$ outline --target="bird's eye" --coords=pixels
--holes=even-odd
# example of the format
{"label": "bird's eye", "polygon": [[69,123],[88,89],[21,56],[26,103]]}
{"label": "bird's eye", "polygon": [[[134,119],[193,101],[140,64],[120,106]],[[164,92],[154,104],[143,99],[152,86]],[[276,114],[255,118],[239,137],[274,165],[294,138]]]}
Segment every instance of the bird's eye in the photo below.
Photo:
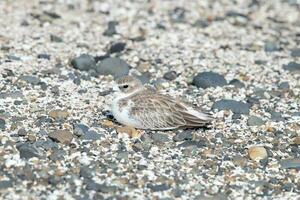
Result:
{"label": "bird's eye", "polygon": [[122,87],[125,89],[129,87],[128,85],[123,85]]}

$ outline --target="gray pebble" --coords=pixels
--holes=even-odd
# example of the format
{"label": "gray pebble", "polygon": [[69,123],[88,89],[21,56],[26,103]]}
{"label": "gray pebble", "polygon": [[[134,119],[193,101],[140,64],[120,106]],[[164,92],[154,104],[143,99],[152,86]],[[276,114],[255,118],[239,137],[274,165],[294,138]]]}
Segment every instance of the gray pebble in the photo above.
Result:
{"label": "gray pebble", "polygon": [[300,171],[300,160],[299,158],[295,158],[293,159],[285,159],[280,161],[280,164],[283,169],[299,169]]}
{"label": "gray pebble", "polygon": [[50,57],[52,57],[48,54],[38,54],[37,57],[39,59],[43,59],[50,60]]}
{"label": "gray pebble", "polygon": [[123,60],[119,58],[115,57],[113,58],[107,58],[97,64],[96,70],[99,75],[111,75],[115,77],[116,78],[126,75],[128,75],[130,68],[130,66]]}
{"label": "gray pebble", "polygon": [[279,84],[278,89],[283,90],[289,90],[290,88],[290,86],[288,82],[283,82]]}
{"label": "gray pebble", "polygon": [[40,154],[37,148],[35,148],[33,144],[27,143],[20,143],[22,144],[17,144],[17,148],[20,154],[21,159],[22,158],[29,159],[33,157],[40,157]]}
{"label": "gray pebble", "polygon": [[166,73],[163,75],[164,80],[165,79],[171,81],[176,79],[177,77],[177,73],[174,71],[170,71]]}
{"label": "gray pebble", "polygon": [[151,136],[151,138],[154,139],[152,140],[156,142],[160,142],[164,143],[170,141],[169,137],[167,136],[169,135],[158,133],[153,133]]}
{"label": "gray pebble", "polygon": [[63,42],[62,38],[52,34],[50,36],[50,40],[51,42],[55,42],[59,43]]}
{"label": "gray pebble", "polygon": [[193,136],[191,131],[182,131],[184,132],[179,132],[173,137],[173,141],[178,142],[180,142],[186,140],[192,140]]}
{"label": "gray pebble", "polygon": [[109,50],[109,53],[113,54],[111,53],[117,53],[123,51],[125,49],[126,43],[122,42],[120,42],[112,44]]}
{"label": "gray pebble", "polygon": [[0,182],[0,191],[3,190],[13,187],[13,182],[10,180],[3,180],[1,181]]}
{"label": "gray pebble", "polygon": [[22,91],[15,91],[11,92],[1,92],[0,95],[0,99],[4,99],[8,98],[17,99],[19,98],[24,99],[24,95],[23,95]]}
{"label": "gray pebble", "polygon": [[300,48],[296,48],[291,51],[291,56],[294,57],[300,57]]}
{"label": "gray pebble", "polygon": [[280,50],[279,45],[277,42],[269,41],[268,40],[265,44],[264,49],[266,52],[272,52]]}
{"label": "gray pebble", "polygon": [[6,124],[5,120],[1,118],[0,119],[0,130],[5,130]]}
{"label": "gray pebble", "polygon": [[19,77],[19,79],[24,81],[30,84],[36,85],[41,81],[38,77],[29,75],[23,75]]}
{"label": "gray pebble", "polygon": [[76,69],[78,69],[82,71],[88,71],[92,69],[96,70],[96,63],[93,57],[87,54],[83,54],[71,60],[71,65]]}
{"label": "gray pebble", "polygon": [[112,36],[115,34],[117,34],[116,27],[116,25],[119,23],[115,21],[111,21],[109,22],[108,23],[108,28],[104,31],[103,35],[111,37]]}
{"label": "gray pebble", "polygon": [[247,121],[247,125],[250,126],[260,126],[266,123],[265,122],[265,121],[260,118],[256,116],[249,116],[248,120]]}
{"label": "gray pebble", "polygon": [[289,62],[288,64],[284,65],[283,64],[283,69],[288,71],[296,73],[300,73],[300,63],[294,62]]}
{"label": "gray pebble", "polygon": [[199,88],[201,88],[205,89],[211,87],[223,86],[227,84],[227,82],[223,76],[217,73],[213,72],[204,72],[200,73],[193,78],[193,84]]}
{"label": "gray pebble", "polygon": [[168,184],[162,183],[164,184],[155,185],[151,184],[147,184],[147,187],[151,189],[152,192],[164,191],[170,189],[170,186],[166,185]]}
{"label": "gray pebble", "polygon": [[212,107],[213,109],[224,110],[230,110],[234,113],[241,114],[249,114],[250,110],[250,104],[239,101],[231,100],[227,99],[223,99],[214,103]]}
{"label": "gray pebble", "polygon": [[89,127],[83,124],[75,124],[73,128],[74,132],[73,130],[74,135],[78,136],[79,137],[83,136],[84,135],[88,132],[89,128]]}
{"label": "gray pebble", "polygon": [[239,80],[238,79],[234,79],[230,81],[229,84],[229,85],[233,85],[237,88],[241,88],[245,87],[245,84]]}
{"label": "gray pebble", "polygon": [[95,131],[91,130],[89,131],[88,131],[81,137],[80,138],[80,139],[85,140],[92,140],[92,141],[101,139],[103,136]]}

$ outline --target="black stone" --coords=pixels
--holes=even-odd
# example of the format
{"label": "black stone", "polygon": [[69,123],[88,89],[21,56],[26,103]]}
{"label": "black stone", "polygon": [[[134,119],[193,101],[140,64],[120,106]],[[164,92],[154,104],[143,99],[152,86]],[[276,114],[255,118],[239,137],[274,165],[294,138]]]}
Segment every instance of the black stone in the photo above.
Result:
{"label": "black stone", "polygon": [[174,71],[170,71],[166,73],[163,75],[164,80],[165,79],[171,81],[176,79],[177,77],[177,73]]}
{"label": "black stone", "polygon": [[200,73],[193,78],[193,84],[199,88],[201,88],[205,89],[211,87],[223,86],[227,84],[227,82],[223,76],[217,73],[213,72],[204,72]]}
{"label": "black stone", "polygon": [[38,54],[37,57],[39,59],[45,59],[50,60],[50,57],[52,57],[48,54]]}
{"label": "black stone", "polygon": [[170,189],[170,186],[164,183],[163,184],[155,185],[151,184],[147,184],[147,186],[152,192],[156,192],[163,191]]}
{"label": "black stone", "polygon": [[21,159],[22,158],[29,159],[33,157],[40,157],[40,155],[38,149],[33,146],[32,144],[28,143],[20,143],[22,144],[17,144],[17,148],[20,154]]}
{"label": "black stone", "polygon": [[230,81],[229,84],[229,85],[233,85],[237,88],[241,88],[245,87],[245,84],[239,80],[238,79],[234,79]]}
{"label": "black stone", "polygon": [[78,69],[82,71],[88,71],[92,69],[96,70],[96,63],[93,57],[87,54],[83,54],[71,60],[71,65],[76,69]]}
{"label": "black stone", "polygon": [[63,39],[62,38],[52,34],[50,36],[50,40],[51,42],[55,42],[59,43],[63,42]]}
{"label": "black stone", "polygon": [[293,72],[300,73],[300,63],[292,62],[287,63],[289,64],[283,65],[283,69],[288,71]]}
{"label": "black stone", "polygon": [[117,53],[123,51],[125,49],[126,43],[123,42],[120,42],[112,44],[109,50],[110,53]]}
{"label": "black stone", "polygon": [[97,64],[96,69],[97,73],[100,75],[111,75],[115,77],[116,78],[126,75],[128,75],[130,68],[130,66],[123,60],[119,58],[115,57],[116,58],[107,58]]}
{"label": "black stone", "polygon": [[234,113],[241,114],[249,114],[250,110],[250,104],[238,101],[226,99],[222,99],[214,103],[212,107],[213,109],[222,110],[230,110]]}
{"label": "black stone", "polygon": [[89,190],[93,190],[98,192],[107,193],[113,193],[117,191],[117,187],[115,186],[108,186],[104,184],[100,184],[95,182],[91,180],[84,181],[86,182],[86,189]]}
{"label": "black stone", "polygon": [[116,27],[116,25],[119,23],[115,21],[110,21],[109,23],[108,21],[108,26],[107,30],[104,31],[103,35],[107,36],[111,36],[110,37],[114,35],[115,34],[117,34]]}

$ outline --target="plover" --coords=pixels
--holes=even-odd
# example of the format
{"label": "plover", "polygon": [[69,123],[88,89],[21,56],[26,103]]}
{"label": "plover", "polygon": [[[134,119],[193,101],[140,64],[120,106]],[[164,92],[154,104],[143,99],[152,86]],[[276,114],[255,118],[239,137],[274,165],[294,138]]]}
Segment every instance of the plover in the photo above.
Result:
{"label": "plover", "polygon": [[159,130],[170,130],[180,128],[184,128],[201,127],[206,125],[211,122],[212,118],[209,114],[204,113],[190,104],[175,99],[170,96],[162,94],[154,89],[143,85],[137,78],[130,76],[125,76],[120,78],[116,81],[117,85],[115,85],[113,89],[115,92],[114,98],[111,105],[111,110],[113,115],[118,122],[124,125],[140,129]]}

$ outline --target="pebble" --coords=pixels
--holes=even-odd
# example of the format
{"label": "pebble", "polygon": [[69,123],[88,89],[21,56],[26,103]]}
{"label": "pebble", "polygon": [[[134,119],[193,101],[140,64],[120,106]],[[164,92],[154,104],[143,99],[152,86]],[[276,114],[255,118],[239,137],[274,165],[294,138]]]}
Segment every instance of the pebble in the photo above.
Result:
{"label": "pebble", "polygon": [[271,112],[271,120],[276,122],[285,121],[285,119],[283,118],[281,113],[280,112],[276,112],[275,111]]}
{"label": "pebble", "polygon": [[117,34],[116,27],[116,25],[119,23],[115,21],[110,21],[109,20],[108,25],[107,29],[104,31],[103,35],[111,37],[112,36],[116,34]]}
{"label": "pebble", "polygon": [[90,55],[86,54],[83,54],[71,60],[71,64],[73,68],[83,71],[96,70],[96,63],[94,59],[95,58]]}
{"label": "pebble", "polygon": [[48,136],[55,141],[66,144],[68,144],[72,141],[73,137],[73,135],[70,131],[66,130],[58,130],[50,132]]}
{"label": "pebble", "polygon": [[300,63],[294,62],[292,61],[285,65],[283,65],[283,69],[288,71],[296,73],[300,73]]}
{"label": "pebble", "polygon": [[50,60],[50,57],[52,57],[48,54],[38,54],[37,57],[39,59],[43,59]]}
{"label": "pebble", "polygon": [[200,73],[193,78],[193,84],[199,88],[201,88],[205,89],[211,87],[215,87],[219,86],[221,87],[225,85],[227,85],[227,81],[225,80],[224,76],[221,75],[217,73],[213,72],[203,72],[201,73]]}
{"label": "pebble", "polygon": [[222,110],[230,110],[234,113],[239,114],[249,114],[250,110],[250,104],[239,101],[231,100],[227,99],[223,99],[214,103],[212,106],[213,109]]}
{"label": "pebble", "polygon": [[268,157],[267,150],[262,146],[252,146],[254,147],[250,147],[248,150],[248,153],[250,158],[255,161],[258,161],[264,159]]}
{"label": "pebble", "polygon": [[37,148],[35,148],[33,144],[27,143],[20,143],[18,144],[17,144],[16,148],[17,148],[20,154],[21,159],[22,158],[29,159],[33,157],[40,157],[40,154]]}
{"label": "pebble", "polygon": [[299,145],[300,145],[300,136],[297,136],[292,139],[292,144]]}
{"label": "pebble", "polygon": [[29,75],[23,75],[19,77],[19,79],[24,81],[30,84],[35,85],[39,84],[41,81],[38,77]]}
{"label": "pebble", "polygon": [[294,158],[292,159],[286,159],[280,160],[280,164],[283,169],[296,169],[300,170],[300,159],[298,158]]}
{"label": "pebble", "polygon": [[269,41],[268,40],[265,44],[264,49],[266,52],[272,52],[280,50],[279,45],[277,42]]}
{"label": "pebble", "polygon": [[300,57],[300,48],[296,48],[291,51],[291,56],[294,57]]}
{"label": "pebble", "polygon": [[99,75],[111,75],[115,77],[116,78],[126,75],[128,75],[130,68],[130,66],[123,60],[119,58],[115,57],[113,58],[107,58],[103,60],[99,63],[97,65],[96,70]]}
{"label": "pebble", "polygon": [[104,184],[100,184],[95,182],[91,180],[87,181],[85,182],[87,182],[86,185],[86,189],[89,190],[93,190],[99,192],[105,193],[109,193],[116,192],[117,191],[117,187],[115,186],[108,186]]}
{"label": "pebble", "polygon": [[10,180],[3,180],[1,181],[0,182],[0,191],[3,190],[13,187],[13,182]]}
{"label": "pebble", "polygon": [[26,136],[27,134],[27,130],[26,132],[25,128],[22,128],[18,130],[18,136]]}
{"label": "pebble", "polygon": [[58,36],[51,34],[50,36],[50,40],[51,42],[55,42],[59,43],[63,42],[62,38]]}
{"label": "pebble", "polygon": [[290,86],[288,82],[281,82],[278,87],[278,89],[286,91],[290,89]]}
{"label": "pebble", "polygon": [[2,118],[0,118],[0,130],[5,130],[6,126],[6,121]]}
{"label": "pebble", "polygon": [[265,124],[265,121],[260,118],[261,117],[253,116],[249,116],[248,120],[247,121],[247,125],[250,126],[260,126]]}
{"label": "pebble", "polygon": [[56,120],[64,120],[70,115],[68,111],[67,110],[55,109],[56,110],[51,110],[49,113],[49,117],[50,117]]}
{"label": "pebble", "polygon": [[95,131],[91,130],[89,131],[88,131],[79,139],[86,140],[91,140],[93,141],[101,139],[101,138],[104,136],[100,134]]}
{"label": "pebble", "polygon": [[241,167],[245,167],[247,164],[247,159],[245,157],[239,156],[235,156],[232,160],[232,162],[236,165]]}
{"label": "pebble", "polygon": [[10,92],[0,92],[0,99],[12,98],[13,99],[20,99],[18,98],[23,99],[25,98],[22,92],[23,91],[14,91]]}
{"label": "pebble", "polygon": [[89,127],[83,124],[75,124],[73,127],[74,132],[73,130],[74,135],[78,136],[79,137],[83,136],[84,135],[88,132],[89,128]]}
{"label": "pebble", "polygon": [[198,141],[197,141],[187,140],[189,141],[185,141],[181,143],[178,145],[176,146],[179,148],[184,148],[192,146],[197,146],[195,147],[201,148],[207,146],[207,141],[202,140]]}
{"label": "pebble", "polygon": [[169,142],[170,140],[168,136],[168,135],[160,133],[153,133],[151,136],[152,140],[156,142],[163,142],[161,143]]}
{"label": "pebble", "polygon": [[238,79],[234,79],[230,81],[229,84],[230,85],[232,85],[236,87],[237,88],[241,88],[245,87],[245,84],[239,80]]}
{"label": "pebble", "polygon": [[171,81],[176,79],[177,77],[177,73],[174,71],[170,71],[166,73],[163,75],[164,80],[165,79]]}
{"label": "pebble", "polygon": [[123,51],[125,49],[126,43],[122,42],[119,42],[112,44],[109,50],[109,53],[113,54],[111,53],[117,53]]}
{"label": "pebble", "polygon": [[191,131],[182,131],[184,132],[179,132],[173,137],[173,141],[177,142],[181,142],[187,140],[192,140],[193,136]]}
{"label": "pebble", "polygon": [[164,191],[170,189],[170,185],[169,187],[168,185],[164,183],[162,184],[155,185],[151,184],[147,184],[147,186],[150,190],[151,189],[152,192]]}

